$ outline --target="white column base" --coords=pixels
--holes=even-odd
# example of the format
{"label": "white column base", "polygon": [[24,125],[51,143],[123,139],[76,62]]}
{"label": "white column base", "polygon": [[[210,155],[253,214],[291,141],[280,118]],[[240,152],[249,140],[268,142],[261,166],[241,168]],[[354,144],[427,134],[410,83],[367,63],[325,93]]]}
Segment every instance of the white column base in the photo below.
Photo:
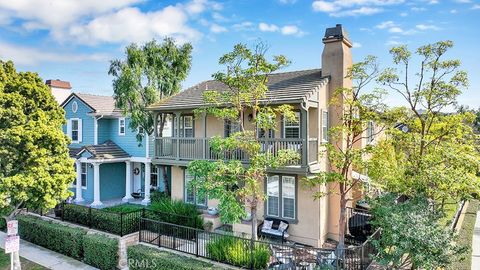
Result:
{"label": "white column base", "polygon": [[126,196],[122,198],[122,202],[128,202],[134,198],[131,196]]}
{"label": "white column base", "polygon": [[141,204],[144,205],[149,205],[151,201],[150,198],[146,198],[142,200]]}
{"label": "white column base", "polygon": [[76,198],[75,197],[74,202],[78,203],[86,201],[84,199],[80,197],[81,198]]}
{"label": "white column base", "polygon": [[89,205],[94,208],[98,208],[103,206],[103,203],[100,201],[95,201]]}

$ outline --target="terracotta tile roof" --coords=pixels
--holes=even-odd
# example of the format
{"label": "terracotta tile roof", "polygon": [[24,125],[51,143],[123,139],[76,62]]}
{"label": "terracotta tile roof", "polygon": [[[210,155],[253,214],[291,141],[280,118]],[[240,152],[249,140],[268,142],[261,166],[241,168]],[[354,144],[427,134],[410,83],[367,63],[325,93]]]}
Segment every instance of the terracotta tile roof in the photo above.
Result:
{"label": "terracotta tile roof", "polygon": [[62,81],[57,79],[55,80],[46,80],[46,85],[47,85],[51,87],[67,89],[71,89],[72,88],[70,84],[70,82],[66,81]]}
{"label": "terracotta tile roof", "polygon": [[[298,102],[311,93],[317,86],[321,84],[324,79],[319,68],[318,69],[305,70],[271,74],[267,83],[269,90],[266,94],[265,102],[273,103],[278,102]],[[183,91],[172,97],[156,104],[149,106],[149,109],[154,110],[190,109],[200,107],[204,105],[203,98],[203,94],[206,90],[229,91],[225,84],[215,80],[208,80],[200,83]]]}

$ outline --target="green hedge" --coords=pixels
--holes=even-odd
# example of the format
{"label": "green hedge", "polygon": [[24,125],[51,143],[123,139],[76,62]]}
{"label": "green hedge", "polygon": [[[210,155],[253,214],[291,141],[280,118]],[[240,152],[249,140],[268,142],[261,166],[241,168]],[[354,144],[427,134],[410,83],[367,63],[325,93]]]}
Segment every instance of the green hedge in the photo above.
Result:
{"label": "green hedge", "polygon": [[27,241],[76,259],[81,260],[83,257],[83,238],[86,234],[86,230],[78,228],[74,228],[44,220],[40,218],[31,216],[18,216],[19,228],[19,234],[21,238]]}
{"label": "green hedge", "polygon": [[212,264],[190,258],[148,247],[141,245],[127,247],[128,264],[130,270],[138,270],[142,269],[157,270],[162,270],[166,269],[171,270],[199,270],[222,269],[216,267]]}
{"label": "green hedge", "polygon": [[96,234],[88,234],[84,236],[83,242],[84,258],[84,262],[99,269],[104,270],[108,270],[115,269],[118,263],[119,256],[118,255],[118,240],[104,235]]}
{"label": "green hedge", "polygon": [[[207,253],[209,258],[221,262],[241,267],[249,268],[251,263],[250,244],[251,244],[249,240],[228,236],[221,236],[207,243]],[[254,244],[253,255],[253,263],[254,269],[265,269],[270,259],[270,251],[267,245],[258,242]]]}
{"label": "green hedge", "polygon": [[162,213],[155,213],[151,211],[146,211],[146,217],[150,219],[181,225],[189,227],[203,229],[204,220],[196,206],[191,204],[186,203],[180,200],[175,200],[168,198],[161,198],[156,201],[151,203],[149,209],[160,212]]}

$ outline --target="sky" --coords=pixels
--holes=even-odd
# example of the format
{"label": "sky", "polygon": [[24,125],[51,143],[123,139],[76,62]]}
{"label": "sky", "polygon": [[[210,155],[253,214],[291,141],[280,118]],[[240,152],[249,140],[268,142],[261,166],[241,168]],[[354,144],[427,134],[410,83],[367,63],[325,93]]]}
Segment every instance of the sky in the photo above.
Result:
{"label": "sky", "polygon": [[[211,74],[222,69],[218,64],[219,57],[232,49],[237,42],[251,45],[260,40],[270,45],[269,54],[284,54],[293,63],[284,70],[289,71],[320,67],[323,45],[321,40],[326,28],[341,24],[346,28],[353,43],[353,61],[360,61],[368,55],[376,55],[382,68],[393,66],[388,51],[393,46],[404,44],[413,50],[422,45],[442,40],[452,40],[456,46],[447,54],[448,58],[460,59],[464,70],[469,73],[470,85],[459,98],[459,103],[475,108],[480,107],[480,0],[268,0],[255,1],[239,0],[218,1],[210,0],[164,1],[146,0],[0,0],[0,60],[13,60],[18,70],[38,72],[43,79],[58,79],[70,81],[75,91],[105,95],[112,95],[112,77],[107,74],[110,60],[124,58],[124,47],[133,42],[141,44],[154,38],[160,40],[167,36],[175,38],[179,43],[191,42],[193,46],[192,67],[188,77],[183,84],[184,89],[201,81],[211,79]],[[386,99],[389,104],[397,104],[399,96],[391,95]]]}

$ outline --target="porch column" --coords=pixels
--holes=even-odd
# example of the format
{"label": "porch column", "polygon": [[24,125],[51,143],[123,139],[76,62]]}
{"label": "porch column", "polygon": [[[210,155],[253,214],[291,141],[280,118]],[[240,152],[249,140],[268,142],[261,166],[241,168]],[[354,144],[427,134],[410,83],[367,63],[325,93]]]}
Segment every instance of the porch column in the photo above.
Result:
{"label": "porch column", "polygon": [[94,200],[92,204],[89,206],[95,207],[99,207],[103,205],[101,201],[100,200],[100,172],[99,174],[100,163],[91,163],[93,164],[94,172]]}
{"label": "porch column", "polygon": [[145,193],[143,201],[142,199],[142,204],[145,205],[151,204],[150,203],[150,195],[151,177],[151,166],[150,162],[145,162],[145,188],[144,186]]}
{"label": "porch column", "polygon": [[[204,111],[204,113],[202,113],[202,118],[203,134],[202,147],[203,159],[207,159],[206,149],[207,127],[207,115]],[[209,157],[208,158],[209,160]]]}
{"label": "porch column", "polygon": [[82,191],[81,170],[82,164],[78,158],[75,162],[76,166],[76,187],[75,202],[83,202],[84,200],[82,196]]}
{"label": "porch column", "polygon": [[307,166],[308,164],[308,154],[309,138],[308,134],[309,122],[309,116],[308,107],[304,109],[302,105],[301,112],[300,120],[301,134],[301,138],[303,142],[302,152],[301,157],[301,162],[302,166]]}
{"label": "porch column", "polygon": [[178,138],[176,140],[176,160],[179,160],[180,158],[180,139],[180,119],[181,115],[180,112],[175,112],[176,130],[176,136],[174,137]]}
{"label": "porch column", "polygon": [[127,202],[134,197],[131,196],[131,172],[132,174],[131,166],[131,162],[129,161],[125,161],[126,165],[126,178],[125,176],[126,182],[125,193],[125,197],[123,197],[122,201]]}

